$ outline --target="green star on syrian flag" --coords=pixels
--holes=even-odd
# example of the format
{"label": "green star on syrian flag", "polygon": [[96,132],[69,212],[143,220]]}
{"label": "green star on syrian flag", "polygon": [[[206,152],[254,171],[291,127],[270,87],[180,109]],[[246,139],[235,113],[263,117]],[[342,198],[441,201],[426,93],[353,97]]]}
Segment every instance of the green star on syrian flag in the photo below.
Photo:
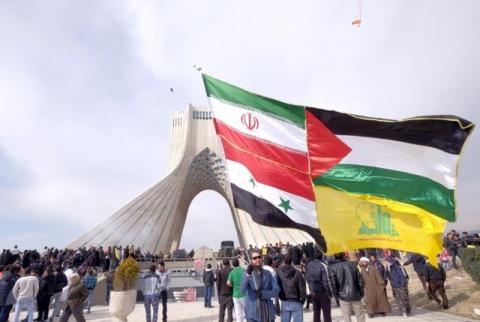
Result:
{"label": "green star on syrian flag", "polygon": [[290,205],[290,200],[286,199],[285,201],[281,196],[280,198],[281,202],[278,206],[284,209],[285,213],[288,213],[288,210],[293,210],[293,209]]}
{"label": "green star on syrian flag", "polygon": [[253,188],[257,187],[256,186],[256,183],[253,177],[251,175],[249,182],[251,182]]}

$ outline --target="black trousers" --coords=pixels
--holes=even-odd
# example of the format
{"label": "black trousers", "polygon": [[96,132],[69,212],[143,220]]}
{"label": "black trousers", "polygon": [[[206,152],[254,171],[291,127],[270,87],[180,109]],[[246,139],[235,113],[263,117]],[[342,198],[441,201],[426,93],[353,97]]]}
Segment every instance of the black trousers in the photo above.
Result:
{"label": "black trousers", "polygon": [[[445,291],[444,282],[443,280],[431,280],[429,286],[430,293],[434,300],[439,304],[442,302],[444,308],[447,309],[449,308],[449,304],[447,296]],[[440,301],[439,297],[438,299],[437,292],[439,293],[442,299],[442,301]]]}
{"label": "black trousers", "polygon": [[168,294],[167,290],[163,290],[165,291],[161,291],[160,296],[162,304],[162,321],[165,322],[167,321],[167,306]]}
{"label": "black trousers", "polygon": [[331,313],[331,300],[329,296],[325,294],[317,294],[313,295],[312,293],[311,298],[312,296],[313,312],[313,322],[320,322],[321,320],[321,312],[322,314],[323,312],[324,322],[332,322]]}
{"label": "black trousers", "polygon": [[37,305],[38,315],[37,319],[41,321],[49,319],[48,318],[49,307],[50,301],[50,297],[40,297],[38,298],[37,299]]}
{"label": "black trousers", "polygon": [[82,305],[81,303],[76,305],[73,309],[68,305],[67,305],[60,318],[60,322],[68,322],[69,319],[72,314],[77,322],[84,322],[86,321],[83,315],[83,303]]}
{"label": "black trousers", "polygon": [[231,295],[227,296],[220,296],[219,299],[219,305],[220,303],[219,312],[219,322],[224,322],[225,310],[227,310],[227,322],[232,322],[233,320],[233,308],[234,304],[233,303],[233,299]]}

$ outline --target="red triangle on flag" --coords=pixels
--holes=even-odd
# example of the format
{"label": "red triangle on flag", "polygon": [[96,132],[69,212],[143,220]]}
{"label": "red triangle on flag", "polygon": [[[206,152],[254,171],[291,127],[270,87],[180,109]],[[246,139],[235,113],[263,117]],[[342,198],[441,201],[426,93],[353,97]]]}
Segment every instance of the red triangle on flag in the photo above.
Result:
{"label": "red triangle on flag", "polygon": [[351,148],[342,141],[332,132],[313,114],[306,110],[307,141],[309,154],[310,172],[311,177],[315,178],[327,172],[342,160],[347,155],[351,152]]}

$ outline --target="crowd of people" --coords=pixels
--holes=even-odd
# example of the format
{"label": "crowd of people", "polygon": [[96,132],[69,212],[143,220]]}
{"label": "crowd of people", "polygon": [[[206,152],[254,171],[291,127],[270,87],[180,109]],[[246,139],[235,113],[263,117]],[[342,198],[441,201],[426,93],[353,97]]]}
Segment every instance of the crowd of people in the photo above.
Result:
{"label": "crowd of people", "polygon": [[[386,291],[388,283],[402,316],[411,315],[408,291],[409,276],[403,266],[412,264],[427,297],[437,303],[439,308],[448,309],[449,305],[444,285],[447,270],[452,266],[457,269],[459,250],[463,247],[472,247],[480,245],[479,234],[458,233],[452,229],[444,239],[444,250],[439,256],[441,264],[437,266],[427,262],[424,256],[417,254],[403,254],[396,251],[372,249],[357,250],[353,252],[326,256],[312,242],[296,245],[278,243],[265,245],[261,247],[235,248],[234,259],[224,258],[222,267],[214,270],[209,263],[202,274],[205,287],[204,306],[211,309],[215,284],[219,302],[219,321],[223,321],[226,312],[228,321],[232,321],[234,311],[239,322],[245,317],[249,321],[274,321],[276,315],[282,316],[282,321],[302,321],[303,311],[313,305],[314,321],[319,321],[322,313],[325,322],[331,321],[331,305],[333,300],[340,307],[345,319],[349,321],[352,314],[360,321],[365,320],[365,312],[371,317],[390,314],[391,310]],[[35,321],[52,321],[59,317],[62,322],[67,321],[72,314],[77,321],[85,321],[84,313],[89,314],[92,304],[92,295],[97,283],[97,272],[104,272],[106,276],[106,304],[112,289],[114,269],[128,256],[140,261],[150,260],[155,263],[143,277],[145,306],[148,322],[157,321],[159,304],[163,306],[162,315],[163,321],[167,321],[167,292],[170,286],[170,273],[165,267],[164,261],[169,259],[170,253],[153,255],[132,246],[101,248],[59,249],[45,247],[42,251],[28,250],[20,251],[16,245],[12,250],[4,249],[0,255],[0,322],[8,322],[11,310],[15,307],[14,321],[18,322],[21,309],[26,308],[29,315],[26,321],[33,322],[35,305],[38,313]],[[193,249],[187,257],[194,258]],[[54,312],[49,316],[49,310],[52,306]]]}
{"label": "crowd of people", "polygon": [[238,258],[232,260],[224,259],[222,267],[215,271],[208,265],[204,272],[205,295],[204,304],[205,308],[212,308],[211,294],[216,281],[219,306],[219,321],[224,322],[226,313],[228,322],[233,321],[233,311],[237,321],[256,321],[260,322],[275,321],[275,316],[280,316],[282,321],[303,321],[304,310],[308,310],[313,304],[313,322],[320,322],[322,314],[325,322],[332,322],[332,302],[339,306],[345,321],[350,321],[353,314],[359,322],[364,321],[366,313],[370,318],[392,314],[386,287],[389,283],[400,315],[406,317],[411,315],[408,286],[409,276],[404,266],[412,264],[424,286],[426,297],[437,302],[439,307],[447,310],[449,306],[444,285],[447,276],[442,265],[436,265],[428,262],[424,256],[412,253],[407,255],[403,264],[393,256],[384,258],[383,262],[377,257],[376,252],[368,253],[357,261],[351,260],[343,252],[332,256],[325,256],[320,250],[316,249],[311,259],[304,254],[299,267],[295,265],[291,253],[281,254],[274,258],[268,254],[263,256],[261,251],[253,250],[250,255],[250,262],[246,269],[240,266]]}

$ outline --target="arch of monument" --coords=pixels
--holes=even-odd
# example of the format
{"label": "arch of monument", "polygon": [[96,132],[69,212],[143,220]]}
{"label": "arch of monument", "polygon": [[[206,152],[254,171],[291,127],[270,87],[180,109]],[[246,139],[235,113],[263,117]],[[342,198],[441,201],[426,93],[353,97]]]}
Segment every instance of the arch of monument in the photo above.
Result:
{"label": "arch of monument", "polygon": [[[101,223],[66,247],[73,248],[95,246],[133,245],[147,251],[155,253],[176,250],[179,246],[189,206],[195,196],[205,190],[214,190],[224,197],[230,208],[239,241],[242,246],[255,245],[260,246],[267,243],[286,242],[296,244],[314,240],[307,233],[295,229],[273,228],[259,225],[251,220],[250,215],[242,210],[234,208],[220,140],[216,136],[210,109],[193,107],[191,104],[186,110],[171,115],[170,150],[167,176],[107,218]],[[215,223],[206,221],[206,225]],[[197,242],[202,245],[202,239]]]}

